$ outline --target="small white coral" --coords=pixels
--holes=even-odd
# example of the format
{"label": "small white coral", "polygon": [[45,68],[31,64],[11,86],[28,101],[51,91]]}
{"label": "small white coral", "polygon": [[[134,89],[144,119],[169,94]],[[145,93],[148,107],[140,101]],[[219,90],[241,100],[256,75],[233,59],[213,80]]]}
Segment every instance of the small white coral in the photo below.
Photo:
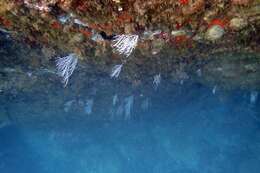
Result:
{"label": "small white coral", "polygon": [[115,65],[112,69],[112,71],[110,75],[111,78],[118,78],[123,66],[123,64],[118,64],[120,65]]}
{"label": "small white coral", "polygon": [[56,61],[56,66],[58,75],[62,77],[63,80],[61,81],[65,84],[63,85],[66,86],[68,82],[69,78],[72,74],[76,67],[78,60],[78,59],[77,55],[72,53],[67,56],[60,58],[59,57]]}
{"label": "small white coral", "polygon": [[145,98],[145,100],[143,100],[141,104],[141,108],[143,111],[147,111],[150,105],[150,99],[149,98]]}
{"label": "small white coral", "polygon": [[126,35],[122,34],[124,35],[119,35],[115,37],[115,41],[114,39],[113,42],[112,47],[121,54],[127,55],[126,56],[126,57],[130,56],[130,55],[132,52],[136,47],[138,42],[139,36],[137,35]]}

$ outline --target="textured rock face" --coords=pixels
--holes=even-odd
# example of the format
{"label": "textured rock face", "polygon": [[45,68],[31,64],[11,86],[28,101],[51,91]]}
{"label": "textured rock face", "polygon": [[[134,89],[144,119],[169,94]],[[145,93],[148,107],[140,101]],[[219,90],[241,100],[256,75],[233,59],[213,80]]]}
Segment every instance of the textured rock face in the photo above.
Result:
{"label": "textured rock face", "polygon": [[[105,53],[110,49],[110,42],[114,35],[121,34],[139,34],[141,41],[137,48],[141,50],[152,46],[157,39],[163,39],[166,44],[183,49],[188,49],[202,43],[207,44],[207,40],[214,41],[209,43],[217,49],[221,43],[223,48],[231,42],[234,48],[236,44],[241,38],[241,34],[245,41],[241,47],[255,49],[254,45],[258,38],[252,36],[254,31],[259,29],[259,1],[230,1],[214,0],[209,2],[202,0],[191,1],[175,0],[166,1],[162,0],[141,1],[139,0],[117,1],[109,0],[93,1],[71,0],[7,0],[0,1],[0,24],[2,28],[12,32],[14,38],[21,39],[32,46],[36,44],[47,47],[53,47],[63,52],[73,52],[82,56],[94,56],[89,50],[94,50],[94,55],[100,55],[100,52]],[[221,26],[224,31],[216,42],[212,35],[208,34],[210,27],[216,28]],[[185,31],[183,35],[171,35],[180,31]],[[147,39],[147,33],[153,34],[152,39]],[[219,25],[215,27],[212,25]]]}
{"label": "textured rock face", "polygon": [[201,78],[203,82],[207,83],[211,83],[211,85],[218,85],[224,88],[233,89],[237,87],[245,89],[258,90],[259,88],[258,86],[260,81],[257,79],[260,74],[260,69],[259,65],[260,61],[260,55],[255,54],[229,53],[231,54],[225,54],[215,55],[207,64],[202,67],[202,75],[205,74],[204,78]]}
{"label": "textured rock face", "polygon": [[[256,84],[259,69],[250,64],[237,65],[240,61],[231,59],[226,54],[232,52],[252,53],[251,60],[253,62],[258,59],[259,47],[259,11],[259,1],[228,1],[216,0],[210,1],[198,0],[194,1],[186,0],[172,0],[168,1],[162,0],[153,0],[149,1],[133,0],[122,1],[118,0],[102,0],[96,1],[70,0],[1,0],[0,9],[1,53],[2,57],[0,90],[14,92],[13,88],[18,90],[27,91],[36,86],[41,90],[45,84],[51,88],[48,83],[52,81],[59,81],[55,69],[55,58],[74,53],[79,58],[79,73],[72,81],[72,85],[83,85],[80,77],[91,74],[94,82],[97,74],[109,77],[112,68],[116,65],[123,64],[119,79],[128,83],[131,87],[136,88],[152,83],[154,76],[161,74],[162,78],[165,77],[174,83],[181,83],[191,79],[193,74],[200,70],[203,72],[203,78],[199,80],[212,85],[216,83],[226,84],[226,78],[236,79],[239,73],[233,73],[239,69],[229,67],[229,65],[239,67],[243,74],[243,79],[234,80],[231,87],[240,87],[247,75],[247,70],[253,73],[250,82],[244,82],[243,87],[251,87]],[[129,41],[127,45],[121,42],[115,43],[115,38],[124,38]],[[222,71],[215,73],[217,63],[223,63]],[[215,59],[216,55],[223,56],[222,61]],[[138,38],[137,42],[131,42],[130,38]],[[119,54],[127,53],[128,57]]]}

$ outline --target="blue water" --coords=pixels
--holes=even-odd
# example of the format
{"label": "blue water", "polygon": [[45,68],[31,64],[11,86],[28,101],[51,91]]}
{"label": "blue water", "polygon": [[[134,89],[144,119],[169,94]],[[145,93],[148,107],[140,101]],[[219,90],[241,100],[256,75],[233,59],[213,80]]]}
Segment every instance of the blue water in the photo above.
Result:
{"label": "blue water", "polygon": [[[51,109],[43,108],[47,111],[37,111],[37,107],[29,109],[38,99],[16,98],[6,102],[2,101],[11,118],[10,124],[0,128],[0,173],[260,173],[260,100],[250,101],[250,91],[224,91],[218,90],[214,95],[211,88],[194,86],[187,90],[175,90],[164,92],[157,91],[150,97],[151,103],[147,111],[133,111],[130,120],[93,120],[82,117],[76,118],[77,114],[72,112],[59,115]],[[132,110],[138,109],[135,104]],[[30,120],[26,122],[26,115]],[[66,117],[59,121],[62,116]],[[45,115],[50,117],[44,119]],[[92,117],[96,116],[94,112]]]}

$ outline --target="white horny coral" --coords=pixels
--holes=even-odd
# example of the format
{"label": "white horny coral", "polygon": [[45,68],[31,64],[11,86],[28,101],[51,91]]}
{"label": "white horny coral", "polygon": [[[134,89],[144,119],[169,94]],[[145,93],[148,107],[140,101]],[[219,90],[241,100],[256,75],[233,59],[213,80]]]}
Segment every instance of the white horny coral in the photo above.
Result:
{"label": "white horny coral", "polygon": [[127,55],[126,56],[126,57],[130,56],[130,55],[132,52],[136,47],[138,42],[139,36],[137,35],[128,35],[122,34],[124,35],[117,35],[113,41],[112,47],[121,54]]}
{"label": "white horny coral", "polygon": [[59,57],[56,61],[56,66],[58,75],[62,77],[62,81],[65,87],[66,87],[67,84],[70,76],[71,76],[76,67],[78,60],[78,58],[76,54],[73,53],[61,58]]}
{"label": "white horny coral", "polygon": [[110,75],[111,78],[118,78],[123,66],[123,64],[118,64],[120,65],[115,65],[112,69],[112,71]]}

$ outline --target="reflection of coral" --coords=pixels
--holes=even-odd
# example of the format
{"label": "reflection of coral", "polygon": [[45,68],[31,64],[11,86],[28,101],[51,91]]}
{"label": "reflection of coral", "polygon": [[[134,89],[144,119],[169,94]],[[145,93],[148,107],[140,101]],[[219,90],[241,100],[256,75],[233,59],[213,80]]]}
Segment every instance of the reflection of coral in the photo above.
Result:
{"label": "reflection of coral", "polygon": [[117,36],[116,36],[114,41],[113,42],[112,47],[116,49],[120,54],[123,54],[127,56],[127,57],[130,56],[130,55],[137,45],[139,37],[138,35],[119,35]]}
{"label": "reflection of coral", "polygon": [[94,103],[93,99],[90,99],[86,100],[86,101],[84,109],[84,112],[88,115],[90,115],[92,113],[93,103]]}
{"label": "reflection of coral", "polygon": [[158,74],[154,76],[153,81],[154,88],[157,89],[161,82],[161,76],[162,75]]}
{"label": "reflection of coral", "polygon": [[133,109],[134,96],[132,95],[128,97],[127,98],[126,97],[124,101],[125,103],[124,109],[125,111],[125,120],[129,120],[131,117],[132,107]]}
{"label": "reflection of coral", "polygon": [[112,69],[112,71],[110,75],[111,78],[118,78],[123,66],[123,64],[119,64],[121,65],[115,65]]}
{"label": "reflection of coral", "polygon": [[[125,98],[120,102],[122,103],[116,104],[113,103],[113,106],[116,106],[115,109],[113,108],[110,113],[112,114],[111,118],[112,120],[116,118],[119,119],[129,120],[131,119],[132,109],[133,111],[134,100],[134,96],[132,95],[130,96],[129,96]],[[117,95],[116,94],[113,98],[113,100],[116,99],[116,102],[119,102]]]}
{"label": "reflection of coral", "polygon": [[257,100],[259,93],[256,91],[251,91],[250,96],[250,102],[251,104],[255,104]]}
{"label": "reflection of coral", "polygon": [[145,98],[145,100],[143,100],[141,104],[141,108],[143,111],[147,111],[150,105],[150,99],[149,98]]}
{"label": "reflection of coral", "polygon": [[74,54],[69,54],[69,55],[65,57],[59,58],[56,60],[56,65],[58,73],[58,75],[62,77],[64,79],[61,81],[65,84],[63,85],[66,86],[68,82],[69,78],[72,74],[75,69],[76,66],[78,61],[78,57]]}
{"label": "reflection of coral", "polygon": [[113,97],[113,103],[112,101],[113,105],[114,106],[117,104],[118,100],[118,95],[116,93]]}

